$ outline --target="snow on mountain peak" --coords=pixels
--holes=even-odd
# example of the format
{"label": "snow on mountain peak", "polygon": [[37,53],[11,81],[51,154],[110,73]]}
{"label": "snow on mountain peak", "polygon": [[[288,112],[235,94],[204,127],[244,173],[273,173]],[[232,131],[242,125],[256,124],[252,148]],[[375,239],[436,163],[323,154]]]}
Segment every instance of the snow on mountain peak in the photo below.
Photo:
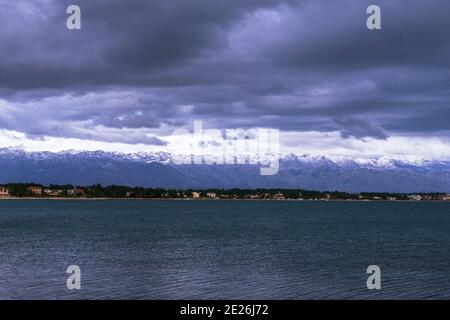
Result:
{"label": "snow on mountain peak", "polygon": [[[427,160],[423,159],[414,161],[404,158],[395,158],[384,156],[377,158],[359,158],[353,159],[349,157],[341,156],[330,156],[312,155],[308,153],[302,154],[295,154],[291,153],[284,155],[268,155],[272,160],[277,157],[283,162],[288,162],[301,164],[328,165],[344,167],[356,167],[376,169],[392,169],[410,167],[435,167],[433,166],[446,167],[450,166],[448,161]],[[90,159],[104,159],[102,158],[129,160],[147,163],[159,163],[164,164],[189,163],[192,155],[178,154],[172,154],[164,151],[154,152],[139,152],[133,153],[111,152],[101,151],[66,150],[52,153],[47,151],[39,152],[27,152],[21,149],[8,147],[10,148],[0,148],[0,156],[9,158],[14,157],[24,157],[37,160],[45,160],[54,157],[76,157]],[[251,158],[251,163],[258,163],[257,158]],[[205,155],[204,158],[209,157]]]}

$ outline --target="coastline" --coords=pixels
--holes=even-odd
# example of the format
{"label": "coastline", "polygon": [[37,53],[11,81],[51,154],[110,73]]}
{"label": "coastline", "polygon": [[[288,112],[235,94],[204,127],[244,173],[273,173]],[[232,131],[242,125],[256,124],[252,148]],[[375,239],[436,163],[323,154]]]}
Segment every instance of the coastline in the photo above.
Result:
{"label": "coastline", "polygon": [[66,198],[44,197],[11,197],[7,198],[0,198],[0,201],[6,201],[29,200],[40,201],[44,200],[49,201],[110,201],[114,200],[125,201],[272,201],[277,202],[281,201],[296,202],[387,202],[391,203],[400,202],[412,202],[416,203],[433,202],[437,202],[450,203],[450,200],[386,200],[382,199],[378,200],[368,199],[361,200],[357,199],[225,199],[227,198],[219,199],[210,199],[206,198],[202,199],[186,198],[101,198],[103,197],[95,198]]}
{"label": "coastline", "polygon": [[14,200],[18,199],[27,200],[87,200],[91,201],[120,200],[182,200],[186,201],[197,200],[252,200],[265,201],[269,200],[278,201],[392,201],[450,201],[450,194],[443,192],[419,193],[366,192],[353,193],[342,191],[325,191],[294,189],[241,189],[237,188],[229,189],[175,189],[153,188],[121,186],[117,185],[103,186],[99,184],[89,186],[55,185],[46,186],[29,183],[12,183],[0,185],[0,200]]}

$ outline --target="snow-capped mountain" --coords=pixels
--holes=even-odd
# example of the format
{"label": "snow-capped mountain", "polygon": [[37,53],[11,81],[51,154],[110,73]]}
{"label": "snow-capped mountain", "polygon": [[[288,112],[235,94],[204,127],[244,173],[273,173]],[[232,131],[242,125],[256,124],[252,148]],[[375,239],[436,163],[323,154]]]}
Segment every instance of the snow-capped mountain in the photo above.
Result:
{"label": "snow-capped mountain", "polygon": [[385,157],[377,159],[355,159],[322,157],[309,155],[287,155],[280,157],[280,168],[278,174],[271,176],[260,176],[259,165],[239,164],[241,165],[176,164],[185,162],[191,156],[181,155],[174,155],[164,152],[127,154],[116,152],[92,151],[34,152],[26,152],[22,150],[5,148],[0,150],[0,183],[17,182],[33,182],[45,184],[68,184],[87,185],[99,183],[106,185],[115,184],[152,187],[175,188],[294,188],[321,190],[334,190],[355,192],[366,191],[401,192],[450,192],[450,162],[429,160],[415,161],[398,160]]}

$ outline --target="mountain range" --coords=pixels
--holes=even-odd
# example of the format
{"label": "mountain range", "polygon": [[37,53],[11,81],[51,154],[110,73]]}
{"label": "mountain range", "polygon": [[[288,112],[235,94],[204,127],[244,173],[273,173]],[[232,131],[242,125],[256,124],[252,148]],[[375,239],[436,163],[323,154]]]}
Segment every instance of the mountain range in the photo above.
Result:
{"label": "mountain range", "polygon": [[312,190],[320,190],[356,192],[450,192],[450,161],[423,160],[414,162],[383,157],[376,159],[355,159],[322,157],[307,155],[285,155],[280,158],[280,166],[278,174],[271,176],[261,176],[258,165],[243,164],[239,165],[176,164],[176,156],[166,152],[129,154],[114,152],[92,151],[30,152],[4,147],[0,152],[0,183],[23,182],[28,183],[90,185],[99,183],[103,185],[115,184],[119,185],[183,189],[218,188],[298,188]]}

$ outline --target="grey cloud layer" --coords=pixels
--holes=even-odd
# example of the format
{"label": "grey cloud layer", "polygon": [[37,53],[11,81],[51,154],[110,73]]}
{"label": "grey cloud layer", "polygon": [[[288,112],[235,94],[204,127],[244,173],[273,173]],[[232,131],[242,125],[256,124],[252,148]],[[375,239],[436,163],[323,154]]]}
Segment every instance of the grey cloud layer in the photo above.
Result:
{"label": "grey cloud layer", "polygon": [[132,143],[165,144],[160,138],[172,128],[190,125],[194,119],[203,120],[208,126],[222,128],[264,126],[289,131],[340,131],[342,137],[385,139],[392,134],[449,135],[450,69],[450,2],[444,0],[424,1],[375,1],[382,7],[382,31],[370,31],[365,28],[367,1],[198,0],[106,1],[78,0],[83,16],[81,31],[68,31],[65,27],[65,8],[73,2],[51,0],[35,2],[20,0],[13,2],[0,0],[0,96],[6,103],[0,103],[0,128],[24,132],[30,137],[55,136]]}

